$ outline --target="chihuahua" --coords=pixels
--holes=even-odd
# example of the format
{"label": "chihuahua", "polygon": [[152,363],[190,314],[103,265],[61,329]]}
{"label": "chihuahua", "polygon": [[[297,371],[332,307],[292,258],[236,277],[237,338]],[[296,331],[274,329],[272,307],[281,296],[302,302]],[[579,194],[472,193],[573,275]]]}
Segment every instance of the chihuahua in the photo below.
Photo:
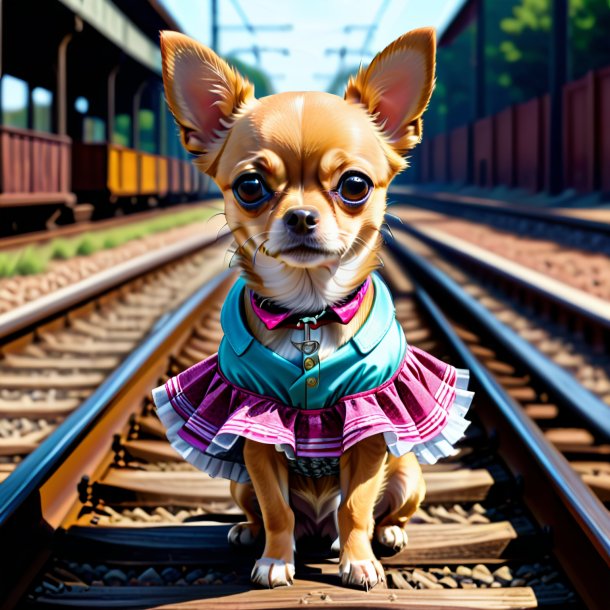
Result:
{"label": "chihuahua", "polygon": [[[295,510],[309,511],[315,525],[328,517],[338,532],[339,572],[344,584],[369,589],[384,581],[384,570],[371,549],[373,535],[382,544],[398,551],[407,544],[406,524],[424,498],[425,486],[413,443],[390,447],[387,427],[370,427],[361,435],[344,423],[344,441],[337,441],[326,418],[330,405],[339,404],[341,413],[360,408],[358,400],[372,401],[364,370],[349,358],[361,358],[371,370],[394,357],[385,379],[368,383],[386,393],[395,375],[396,359],[412,353],[398,334],[373,358],[361,334],[397,327],[387,289],[376,275],[388,186],[395,175],[407,166],[404,155],[422,139],[422,116],[434,88],[435,30],[424,28],[405,33],[348,81],[344,98],[321,92],[285,92],[256,100],[252,85],[212,50],[182,34],[166,31],[160,34],[166,99],[179,127],[182,145],[195,156],[195,166],[213,178],[224,196],[226,220],[234,238],[242,282],[234,296],[229,295],[223,309],[225,338],[219,351],[220,367],[205,378],[207,398],[219,402],[224,387],[232,386],[226,400],[233,404],[223,426],[200,410],[181,415],[182,425],[190,413],[201,431],[205,464],[193,460],[194,431],[181,433],[182,453],[210,473],[231,478],[231,494],[248,519],[232,528],[228,539],[235,545],[250,545],[264,532],[265,548],[252,573],[252,581],[268,588],[292,584],[294,572]],[[238,450],[245,469],[240,475],[237,463],[211,468],[221,449],[210,450],[213,443]],[[446,365],[434,399],[441,404],[443,391],[455,397],[455,369]],[[184,379],[175,387],[175,411],[193,404]],[[291,440],[298,417],[307,417],[315,438]],[[383,404],[374,415],[349,416],[369,424],[383,417]],[[252,352],[251,375],[242,374],[244,351]],[[282,400],[269,403],[269,395],[275,386],[287,389],[274,391]],[[382,322],[390,315],[392,327]]]}

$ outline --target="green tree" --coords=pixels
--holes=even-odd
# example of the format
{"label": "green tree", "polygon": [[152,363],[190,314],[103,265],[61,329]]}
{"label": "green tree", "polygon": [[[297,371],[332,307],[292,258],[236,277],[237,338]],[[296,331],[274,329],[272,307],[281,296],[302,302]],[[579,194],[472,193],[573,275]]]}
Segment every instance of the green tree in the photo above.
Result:
{"label": "green tree", "polygon": [[115,117],[114,126],[114,131],[112,139],[112,143],[128,147],[131,146],[131,116],[127,114],[120,114]]}
{"label": "green tree", "polygon": [[574,79],[581,77],[590,70],[610,66],[610,45],[608,41],[608,32],[610,32],[610,0],[570,0],[570,43],[571,47],[570,64],[570,76]]}
{"label": "green tree", "polygon": [[[550,44],[550,36],[552,27],[551,0],[540,0],[494,1],[488,0],[485,5],[486,23],[486,54],[488,93],[488,111],[494,112],[510,104],[528,100],[548,91],[548,79]],[[607,41],[610,28],[610,0],[569,0],[569,52],[570,78],[578,78],[590,70],[610,65],[610,46]]]}
{"label": "green tree", "polygon": [[496,38],[490,46],[491,59],[495,59],[497,85],[504,90],[500,95],[506,104],[524,101],[542,94],[548,89],[548,68],[550,45],[551,16],[550,11],[550,0],[522,0],[514,4],[510,16],[502,17],[500,5],[508,3],[486,2],[486,9],[491,11],[489,18],[493,23],[498,18],[499,30]]}

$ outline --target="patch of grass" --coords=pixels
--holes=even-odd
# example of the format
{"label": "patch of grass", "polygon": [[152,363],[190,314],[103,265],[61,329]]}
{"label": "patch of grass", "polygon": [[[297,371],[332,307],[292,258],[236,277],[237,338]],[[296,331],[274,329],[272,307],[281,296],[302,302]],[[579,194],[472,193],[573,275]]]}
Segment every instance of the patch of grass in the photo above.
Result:
{"label": "patch of grass", "polygon": [[53,259],[62,260],[66,260],[72,257],[76,254],[77,245],[75,240],[68,240],[59,238],[51,242],[51,250],[50,257]]}
{"label": "patch of grass", "polygon": [[104,249],[111,249],[119,246],[125,243],[116,235],[109,235],[104,238],[102,245]]}
{"label": "patch of grass", "polygon": [[76,249],[76,255],[82,255],[87,256],[97,252],[102,249],[103,245],[103,241],[100,236],[99,236],[94,233],[89,233],[84,236],[82,240],[78,245]]}
{"label": "patch of grass", "polygon": [[20,256],[18,257],[15,272],[18,275],[34,275],[40,273],[45,270],[47,262],[43,252],[31,246],[21,252]]}
{"label": "patch of grass", "polygon": [[104,249],[110,249],[118,247],[134,240],[171,229],[206,220],[215,214],[217,210],[206,207],[190,210],[186,210],[173,215],[169,214],[161,217],[111,229],[92,231],[73,238],[58,238],[43,246],[28,246],[24,250],[0,252],[0,278],[6,278],[18,275],[32,275],[44,272],[51,260],[67,260],[76,256],[87,256]]}
{"label": "patch of grass", "polygon": [[13,277],[16,273],[17,266],[19,259],[18,253],[0,252],[0,277]]}

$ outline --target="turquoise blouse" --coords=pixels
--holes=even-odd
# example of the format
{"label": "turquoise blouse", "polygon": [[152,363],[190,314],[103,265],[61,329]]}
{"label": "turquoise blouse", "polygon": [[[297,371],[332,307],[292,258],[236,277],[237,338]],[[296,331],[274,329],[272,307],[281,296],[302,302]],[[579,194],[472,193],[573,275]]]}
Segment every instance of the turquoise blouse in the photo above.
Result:
{"label": "turquoise blouse", "polygon": [[221,324],[224,334],[219,349],[219,364],[222,374],[234,385],[253,392],[278,399],[284,404],[303,409],[318,409],[334,405],[343,397],[377,388],[392,377],[399,368],[405,356],[407,346],[403,331],[395,317],[395,311],[389,290],[377,274],[371,274],[375,291],[372,308],[365,322],[353,338],[328,357],[320,361],[319,365],[307,370],[280,356],[256,340],[248,328],[244,310],[244,291],[246,287],[244,280],[238,279],[230,291],[221,311]]}

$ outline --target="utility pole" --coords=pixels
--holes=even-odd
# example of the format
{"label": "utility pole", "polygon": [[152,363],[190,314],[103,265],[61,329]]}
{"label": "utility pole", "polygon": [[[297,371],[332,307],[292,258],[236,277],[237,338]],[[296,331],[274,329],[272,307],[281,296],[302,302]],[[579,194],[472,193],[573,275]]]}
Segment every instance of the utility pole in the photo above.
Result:
{"label": "utility pole", "polygon": [[[226,31],[237,30],[247,30],[251,35],[256,35],[257,31],[292,31],[294,25],[290,24],[266,25],[254,25],[250,23],[246,15],[237,0],[232,0],[235,9],[243,22],[243,25],[232,24],[222,25],[219,23],[218,0],[211,0],[211,12],[212,34],[211,47],[215,52],[219,53],[219,35],[221,29]],[[260,55],[259,51],[266,50],[255,46],[251,48],[255,50],[253,52],[259,61]],[[288,51],[281,50],[282,54],[288,54]]]}
{"label": "utility pole", "polygon": [[214,51],[218,53],[219,47],[219,27],[218,4],[218,0],[211,0],[211,20],[212,28],[211,47]]}
{"label": "utility pole", "polygon": [[564,187],[563,180],[563,88],[567,80],[568,19],[568,0],[552,0],[552,23],[549,82],[550,88],[549,147],[548,171],[549,177],[549,195],[555,195],[561,193]]}
{"label": "utility pole", "polygon": [[477,7],[476,24],[475,63],[475,100],[474,115],[475,119],[485,118],[486,112],[486,99],[485,50],[485,0],[479,0]]}
{"label": "utility pole", "polygon": [[[373,18],[369,24],[349,24],[343,27],[344,34],[349,34],[355,31],[364,31],[365,35],[364,40],[360,49],[353,49],[346,46],[338,48],[330,48],[325,50],[325,55],[337,54],[339,57],[339,65],[338,72],[343,72],[346,68],[346,59],[347,55],[356,55],[362,58],[373,55],[369,49],[371,41],[381,19],[389,6],[390,0],[382,0]],[[322,76],[317,74],[316,79]]]}
{"label": "utility pole", "polygon": [[391,0],[382,0],[380,5],[367,30],[367,32],[361,48],[361,55],[369,54],[369,46],[372,40],[374,32],[377,28],[379,23],[387,9]]}
{"label": "utility pole", "polygon": [[[292,31],[293,24],[254,25],[250,22],[246,14],[240,5],[238,0],[231,0],[235,10],[241,19],[242,24],[231,24],[223,25],[219,24],[218,3],[219,0],[211,0],[212,36],[211,48],[219,54],[219,35],[221,29],[226,31],[235,30],[247,30],[251,35],[255,35],[259,31]],[[261,52],[274,52],[289,56],[290,52],[288,49],[284,49],[265,47],[261,47],[255,44],[252,47],[236,49],[227,53],[223,53],[223,55],[237,54],[247,52],[253,54],[259,67],[261,66]]]}
{"label": "utility pole", "polygon": [[345,69],[345,62],[347,55],[355,55],[359,57],[363,57],[365,55],[371,55],[371,52],[365,52],[361,49],[349,49],[344,46],[339,48],[327,48],[325,51],[325,55],[338,54],[340,61],[340,65],[339,70]]}
{"label": "utility pole", "polygon": [[[241,30],[246,29],[250,34],[255,35],[257,31],[292,31],[294,25],[290,24],[264,25],[253,25],[249,20],[238,0],[231,0],[235,10],[239,16],[243,23],[243,25],[229,25],[219,26],[217,23],[217,27],[226,30]],[[217,0],[212,0],[215,4]]]}

